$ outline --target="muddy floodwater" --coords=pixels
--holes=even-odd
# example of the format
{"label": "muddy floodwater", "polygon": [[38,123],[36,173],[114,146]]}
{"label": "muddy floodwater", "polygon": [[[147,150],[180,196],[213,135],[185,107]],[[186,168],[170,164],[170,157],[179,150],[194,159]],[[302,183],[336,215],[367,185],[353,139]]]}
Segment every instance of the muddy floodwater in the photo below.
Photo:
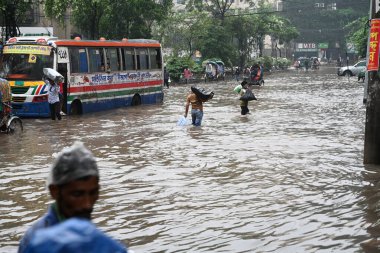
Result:
{"label": "muddy floodwater", "polygon": [[215,97],[204,105],[203,127],[177,126],[176,122],[184,112],[185,98],[191,86],[182,84],[165,89],[164,104],[121,109],[74,117],[64,117],[62,121],[53,122],[49,119],[23,119],[25,132],[20,136],[0,135],[0,253],[16,252],[19,239],[37,218],[44,214],[51,200],[46,191],[46,179],[50,165],[59,151],[77,140],[82,141],[97,156],[101,177],[101,195],[94,209],[94,223],[105,232],[128,245],[135,253],[148,252],[376,252],[376,237],[380,235],[378,220],[379,195],[377,186],[379,180],[378,167],[363,166],[365,111],[363,103],[363,84],[355,78],[337,77],[335,68],[325,68],[318,71],[287,71],[265,76],[265,86],[253,88],[258,101],[249,102],[250,115],[241,116],[238,96],[232,92],[237,82],[230,79],[223,82],[198,83],[203,87],[214,91]]}

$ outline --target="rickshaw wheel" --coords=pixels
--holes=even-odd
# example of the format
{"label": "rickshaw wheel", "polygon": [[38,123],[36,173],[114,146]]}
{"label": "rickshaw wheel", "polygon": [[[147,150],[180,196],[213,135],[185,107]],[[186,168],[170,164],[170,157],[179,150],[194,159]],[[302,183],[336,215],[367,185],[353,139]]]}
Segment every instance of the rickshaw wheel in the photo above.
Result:
{"label": "rickshaw wheel", "polygon": [[7,130],[9,134],[17,134],[22,132],[23,131],[23,127],[21,119],[17,118],[12,118]]}

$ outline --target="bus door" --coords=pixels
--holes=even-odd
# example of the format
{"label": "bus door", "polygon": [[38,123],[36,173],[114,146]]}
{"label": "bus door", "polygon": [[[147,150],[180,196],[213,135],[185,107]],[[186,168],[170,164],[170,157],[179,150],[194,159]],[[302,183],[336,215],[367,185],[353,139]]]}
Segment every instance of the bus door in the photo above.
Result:
{"label": "bus door", "polygon": [[59,101],[61,102],[62,110],[66,115],[67,113],[67,100],[68,82],[67,70],[68,68],[68,63],[58,63],[58,69],[57,71],[64,77],[64,81],[62,85],[62,97],[63,101]]}
{"label": "bus door", "polygon": [[57,50],[57,61],[58,65],[57,70],[64,78],[64,81],[62,85],[62,95],[63,101],[61,101],[62,109],[63,112],[67,114],[68,113],[67,109],[68,85],[68,77],[69,61],[69,57],[68,48],[66,47],[59,47]]}

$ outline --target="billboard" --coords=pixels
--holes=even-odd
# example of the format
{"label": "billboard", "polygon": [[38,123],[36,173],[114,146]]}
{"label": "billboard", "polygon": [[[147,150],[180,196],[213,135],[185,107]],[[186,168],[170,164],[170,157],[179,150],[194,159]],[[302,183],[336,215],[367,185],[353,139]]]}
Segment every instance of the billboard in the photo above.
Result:
{"label": "billboard", "polygon": [[316,43],[297,43],[296,46],[296,50],[294,51],[299,52],[316,52],[318,51],[318,47],[317,47]]}

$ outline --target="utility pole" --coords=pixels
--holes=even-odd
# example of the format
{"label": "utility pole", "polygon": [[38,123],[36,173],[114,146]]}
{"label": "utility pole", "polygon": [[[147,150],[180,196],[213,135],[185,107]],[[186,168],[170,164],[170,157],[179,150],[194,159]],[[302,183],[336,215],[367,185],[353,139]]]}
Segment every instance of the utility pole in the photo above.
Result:
{"label": "utility pole", "polygon": [[[379,47],[380,33],[376,32],[373,32],[373,19],[377,19],[380,18],[380,0],[371,0],[370,5],[370,13],[371,27],[369,37],[374,45],[373,47],[370,41],[367,52],[368,81],[366,105],[365,139],[364,146],[364,164],[380,164],[380,78],[378,74],[379,57],[378,54],[373,54],[374,51],[379,52]],[[370,70],[370,64],[374,64],[378,68]],[[376,59],[371,58],[376,55]]]}

